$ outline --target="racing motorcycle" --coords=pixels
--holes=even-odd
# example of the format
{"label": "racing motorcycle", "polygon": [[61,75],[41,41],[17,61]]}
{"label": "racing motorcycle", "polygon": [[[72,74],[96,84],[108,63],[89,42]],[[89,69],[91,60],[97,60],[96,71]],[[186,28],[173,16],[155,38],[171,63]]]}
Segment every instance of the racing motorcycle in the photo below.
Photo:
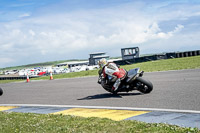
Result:
{"label": "racing motorcycle", "polygon": [[127,92],[135,90],[137,90],[145,94],[150,93],[153,89],[153,85],[150,81],[145,79],[142,77],[144,72],[145,71],[141,71],[140,73],[140,68],[136,68],[128,71],[128,73],[126,70],[126,75],[124,77],[121,81],[121,83],[117,91],[113,92],[111,91],[112,87],[115,82],[115,79],[112,77],[108,75],[104,78],[102,73],[100,69],[99,74],[98,82],[105,90],[114,94],[117,94],[119,92]]}

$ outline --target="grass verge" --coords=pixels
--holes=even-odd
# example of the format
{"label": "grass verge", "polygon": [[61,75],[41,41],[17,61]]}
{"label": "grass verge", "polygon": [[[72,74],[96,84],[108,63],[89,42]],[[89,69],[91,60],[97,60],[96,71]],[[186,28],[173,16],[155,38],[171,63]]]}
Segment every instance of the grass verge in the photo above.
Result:
{"label": "grass verge", "polygon": [[137,67],[142,68],[140,69],[146,72],[161,71],[175,70],[190,69],[196,69],[200,68],[200,56],[194,56],[192,57],[178,58],[162,60],[152,61],[148,62],[138,63],[131,65],[127,65],[122,68],[124,68],[128,70],[132,68],[136,68]]}
{"label": "grass verge", "polygon": [[59,133],[82,132],[101,132],[118,133],[135,132],[139,133],[150,132],[162,132],[178,133],[187,132],[196,133],[200,133],[200,131],[196,128],[184,128],[172,125],[162,124],[138,122],[139,121],[114,121],[109,119],[103,118],[87,118],[71,116],[57,115],[51,115],[27,113],[12,113],[0,112],[0,132],[7,133],[19,132],[22,133],[43,132],[48,133],[56,133],[61,132]]}
{"label": "grass verge", "polygon": [[[121,68],[124,68],[128,70],[139,67],[142,71],[148,72],[159,71],[177,70],[188,69],[196,69],[200,68],[200,56],[194,56],[192,57],[178,58],[163,60],[152,61],[140,63],[136,63],[134,64],[121,66]],[[91,71],[86,71],[69,73],[54,75],[53,76],[54,79],[69,78],[79,77],[88,76],[92,76],[97,75],[98,71],[99,70],[89,70]],[[23,80],[0,80],[0,84],[2,83],[6,83],[20,81],[25,81]],[[49,76],[45,76],[45,77],[34,78],[34,80],[39,80],[43,79],[48,80],[49,78]]]}

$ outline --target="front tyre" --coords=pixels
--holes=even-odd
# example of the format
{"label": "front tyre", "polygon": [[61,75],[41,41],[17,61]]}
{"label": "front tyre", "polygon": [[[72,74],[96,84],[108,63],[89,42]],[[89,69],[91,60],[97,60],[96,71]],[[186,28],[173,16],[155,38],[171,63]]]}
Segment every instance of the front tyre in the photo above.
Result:
{"label": "front tyre", "polygon": [[153,84],[148,80],[144,79],[141,77],[137,77],[136,79],[137,83],[136,83],[138,87],[138,91],[139,91],[145,94],[150,93],[153,89]]}

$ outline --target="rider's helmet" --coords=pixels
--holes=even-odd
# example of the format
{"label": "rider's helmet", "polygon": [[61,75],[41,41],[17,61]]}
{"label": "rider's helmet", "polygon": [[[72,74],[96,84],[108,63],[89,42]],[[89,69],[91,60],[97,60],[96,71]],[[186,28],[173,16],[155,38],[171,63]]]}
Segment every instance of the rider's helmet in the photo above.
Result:
{"label": "rider's helmet", "polygon": [[101,59],[101,61],[100,59],[98,63],[100,68],[102,68],[107,64],[107,60],[104,58]]}

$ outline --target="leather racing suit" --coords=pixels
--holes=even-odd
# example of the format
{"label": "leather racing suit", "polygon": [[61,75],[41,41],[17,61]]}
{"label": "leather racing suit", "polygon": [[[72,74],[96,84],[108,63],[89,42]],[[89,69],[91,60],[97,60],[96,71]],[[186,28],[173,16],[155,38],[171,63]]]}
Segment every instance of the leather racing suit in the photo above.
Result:
{"label": "leather racing suit", "polygon": [[108,80],[111,80],[116,82],[114,83],[111,91],[113,92],[118,90],[119,87],[121,83],[121,80],[125,78],[126,74],[126,71],[123,69],[118,67],[115,63],[111,62],[107,63],[103,68],[103,70],[102,68],[104,78],[106,78],[106,76],[108,76]]}

